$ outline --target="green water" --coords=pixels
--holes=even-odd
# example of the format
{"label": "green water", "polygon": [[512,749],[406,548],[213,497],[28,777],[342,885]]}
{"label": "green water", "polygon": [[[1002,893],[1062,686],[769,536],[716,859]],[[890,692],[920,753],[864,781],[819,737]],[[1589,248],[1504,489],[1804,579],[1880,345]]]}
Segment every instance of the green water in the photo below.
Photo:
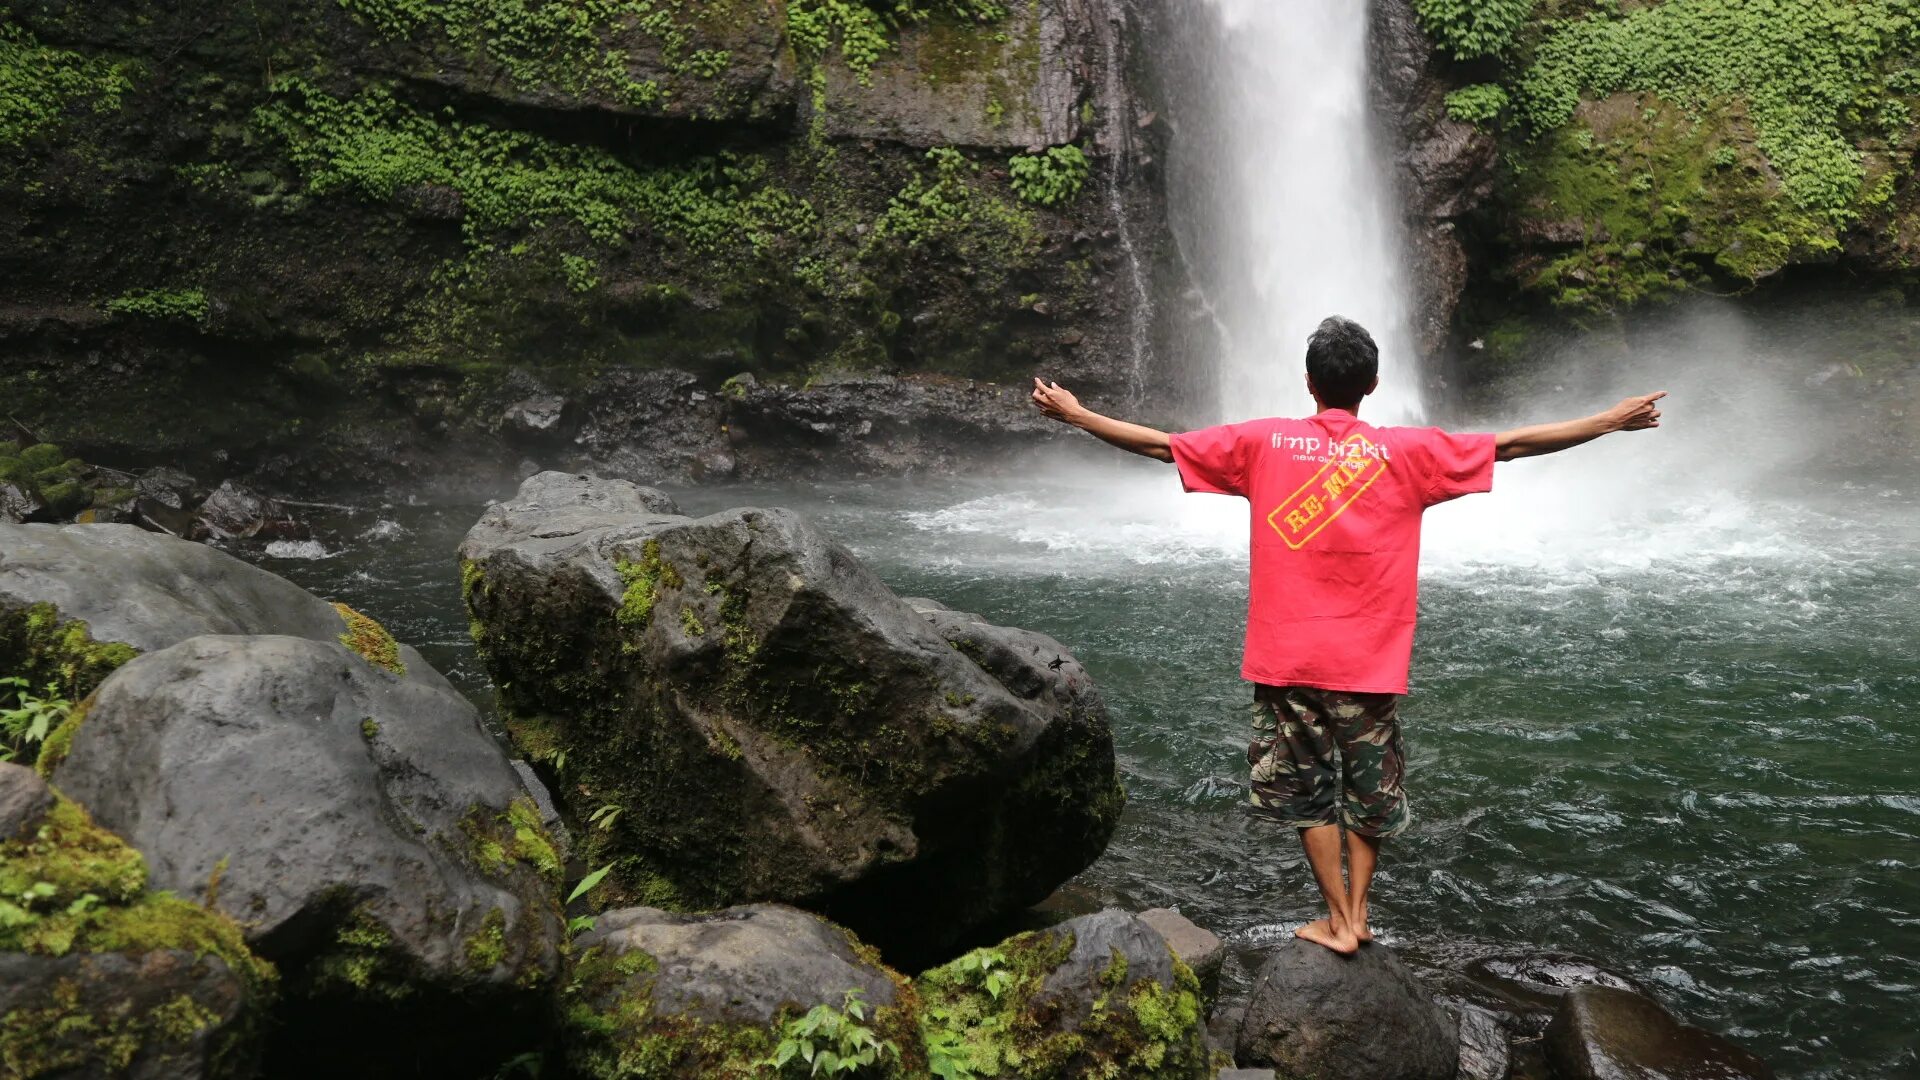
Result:
{"label": "green water", "polygon": [[[1432,964],[1513,948],[1581,952],[1644,982],[1684,1016],[1749,1044],[1790,1077],[1920,1076],[1914,1020],[1920,971],[1920,515],[1900,476],[1816,484],[1776,501],[1708,486],[1697,497],[1616,514],[1617,496],[1562,472],[1507,473],[1496,497],[1430,514],[1412,695],[1405,705],[1416,828],[1388,848],[1375,891],[1383,939]],[[1260,947],[1314,914],[1314,896],[1292,836],[1242,813],[1248,689],[1236,679],[1244,579],[1244,509],[1228,499],[1174,496],[1172,476],[1154,466],[1095,470],[1044,464],[1011,479],[856,483],[680,492],[689,511],[753,504],[796,507],[848,544],[896,588],[1054,635],[1078,654],[1108,696],[1130,807],[1106,856],[1074,883],[1085,902],[1178,907],[1234,945],[1228,983],[1243,986]],[[390,520],[320,560],[263,559],[274,569],[379,616],[477,697],[487,692],[466,640],[450,553],[477,507],[368,510],[351,527]]]}

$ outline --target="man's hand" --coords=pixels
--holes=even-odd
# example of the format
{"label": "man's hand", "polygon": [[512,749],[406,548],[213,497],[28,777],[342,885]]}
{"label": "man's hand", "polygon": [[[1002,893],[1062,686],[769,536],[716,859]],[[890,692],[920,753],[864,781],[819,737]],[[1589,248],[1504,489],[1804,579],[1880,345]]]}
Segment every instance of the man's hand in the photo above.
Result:
{"label": "man's hand", "polygon": [[1604,414],[1613,430],[1620,431],[1642,430],[1659,427],[1660,413],[1654,403],[1668,395],[1666,391],[1660,391],[1650,394],[1626,398]]}
{"label": "man's hand", "polygon": [[1626,398],[1612,408],[1585,418],[1503,431],[1496,436],[1496,458],[1502,461],[1553,453],[1579,445],[1612,432],[1658,428],[1661,414],[1654,403],[1666,396],[1666,391]]}
{"label": "man's hand", "polygon": [[1033,403],[1042,413],[1050,418],[1082,429],[1102,440],[1121,449],[1165,462],[1173,461],[1169,435],[1158,430],[1110,418],[1083,408],[1073,394],[1056,383],[1046,382],[1036,377],[1031,397]]}
{"label": "man's hand", "polygon": [[1036,377],[1031,398],[1034,405],[1050,418],[1061,422],[1072,423],[1074,417],[1083,410],[1074,394],[1055,383],[1047,383]]}

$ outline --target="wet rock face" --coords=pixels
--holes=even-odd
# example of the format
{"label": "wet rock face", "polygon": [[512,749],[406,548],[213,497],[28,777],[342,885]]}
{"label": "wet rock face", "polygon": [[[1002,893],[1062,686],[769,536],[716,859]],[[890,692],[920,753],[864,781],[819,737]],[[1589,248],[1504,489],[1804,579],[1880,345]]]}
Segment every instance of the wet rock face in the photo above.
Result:
{"label": "wet rock face", "polygon": [[[291,1005],[281,1034],[302,1051],[275,1069],[311,1075],[333,1067],[384,1070],[382,1055],[398,1042],[457,1061],[482,1061],[519,1035],[543,1007],[538,990],[557,973],[563,934],[555,897],[561,866],[540,825],[538,810],[468,702],[446,686],[394,675],[338,644],[283,636],[201,636],[132,660],[101,685],[52,780],[146,856],[153,885],[225,913],[244,927],[249,946],[281,967]],[[466,1033],[421,1018],[458,1005]],[[326,1035],[327,1025],[351,1021],[355,1040]]]}
{"label": "wet rock face", "polygon": [[1243,1065],[1270,1066],[1283,1075],[1315,1076],[1327,1080],[1452,1080],[1459,1060],[1456,1024],[1387,947],[1371,943],[1349,958],[1309,942],[1291,941],[1278,947],[1259,973],[1236,1044],[1236,1060]]}
{"label": "wet rock face", "polygon": [[916,1019],[900,977],[863,955],[846,932],[812,914],[776,905],[747,905],[706,914],[683,915],[645,907],[619,909],[598,915],[594,928],[575,939],[564,1034],[568,1060],[580,1074],[596,1078],[634,1075],[622,1066],[648,1058],[648,1076],[763,1075],[753,1064],[775,1052],[782,1023],[819,1006],[862,1013],[854,1019],[900,1051],[863,1076],[923,1076]]}
{"label": "wet rock face", "polygon": [[1419,304],[1417,326],[1423,351],[1431,353],[1443,345],[1469,274],[1469,262],[1454,223],[1487,201],[1495,182],[1498,147],[1490,134],[1447,116],[1443,99],[1450,88],[1443,59],[1421,28],[1410,0],[1378,0],[1371,8],[1370,64],[1371,90],[1376,114],[1383,118],[1395,151],[1401,197],[1408,229],[1408,247]]}
{"label": "wet rock face", "polygon": [[1212,1077],[1200,988],[1192,971],[1173,954],[1164,938],[1140,917],[1120,910],[1107,910],[1012,938],[992,948],[974,951],[915,980],[929,1018],[929,1046],[945,1052],[976,1074],[1050,1078],[1097,1076]]}
{"label": "wet rock face", "polygon": [[1568,991],[1546,1032],[1546,1057],[1560,1080],[1772,1080],[1774,1072],[1756,1056],[1721,1037],[1680,1022],[1649,996],[1608,986],[1588,985]]}
{"label": "wet rock face", "polygon": [[0,762],[0,843],[11,839],[39,821],[54,804],[54,796],[45,783],[31,768],[8,762]]}
{"label": "wet rock face", "polygon": [[1104,707],[1082,668],[1057,641],[980,624],[956,642],[895,595],[848,552],[789,511],[743,509],[694,519],[636,509],[641,500],[608,489],[605,510],[553,492],[578,482],[548,475],[531,478],[518,498],[491,508],[462,545],[468,601],[481,650],[510,715],[509,728],[524,755],[551,768],[565,760],[558,796],[579,817],[608,804],[624,808],[611,827],[587,832],[588,862],[618,861],[613,895],[688,910],[770,898],[821,911],[884,949],[936,949],[971,926],[1037,901],[1099,854],[1122,806]]}

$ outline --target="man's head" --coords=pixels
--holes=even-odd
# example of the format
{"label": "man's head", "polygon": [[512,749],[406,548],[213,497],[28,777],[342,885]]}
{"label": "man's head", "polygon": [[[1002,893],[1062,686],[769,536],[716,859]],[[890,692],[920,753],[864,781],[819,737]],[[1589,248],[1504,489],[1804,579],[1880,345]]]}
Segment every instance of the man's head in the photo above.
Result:
{"label": "man's head", "polygon": [[1306,355],[1307,384],[1309,391],[1323,407],[1356,410],[1363,397],[1372,392],[1378,384],[1378,348],[1368,332],[1356,322],[1339,316],[1330,316],[1322,321],[1309,338]]}

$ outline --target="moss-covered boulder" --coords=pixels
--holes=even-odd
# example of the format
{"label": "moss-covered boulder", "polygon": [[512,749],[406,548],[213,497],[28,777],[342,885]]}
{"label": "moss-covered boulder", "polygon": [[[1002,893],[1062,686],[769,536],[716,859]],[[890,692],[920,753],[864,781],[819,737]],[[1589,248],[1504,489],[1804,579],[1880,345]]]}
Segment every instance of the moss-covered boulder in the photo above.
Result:
{"label": "moss-covered boulder", "polygon": [[528,479],[517,498],[490,508],[461,546],[473,630],[521,753],[557,775],[556,794],[577,819],[598,822],[580,838],[590,865],[613,864],[608,898],[692,911],[769,899],[825,913],[888,952],[937,949],[974,926],[1037,901],[1100,854],[1123,805],[1105,710],[1085,670],[1054,640],[971,620],[950,634],[896,596],[849,552],[790,511],[741,509],[697,519],[636,509],[597,511],[580,502],[579,479],[548,473]]}
{"label": "moss-covered boulder", "polygon": [[98,470],[62,452],[56,445],[41,443],[23,447],[0,440],[0,523],[47,522],[66,520],[85,514],[107,515],[124,512],[134,499],[130,476]]}
{"label": "moss-covered boulder", "polygon": [[1205,1011],[1197,978],[1150,925],[1131,913],[1109,910],[1073,919],[1046,930],[1022,934],[990,948],[976,950],[919,977],[925,1044],[936,1075],[1017,1076],[1026,1080],[1063,1080],[1082,1077],[1211,1078],[1216,1067],[1205,1041]]}
{"label": "moss-covered boulder", "polygon": [[927,1076],[918,1025],[918,1001],[911,986],[844,930],[809,913],[776,905],[749,905],[702,915],[681,915],[643,906],[600,914],[594,928],[576,939],[573,969],[563,997],[564,1042],[568,1065],[590,1080],[660,1080],[695,1076],[719,1080],[807,1075],[820,1053],[867,1061],[859,1076],[877,1078]]}
{"label": "moss-covered boulder", "polygon": [[141,652],[156,650],[200,634],[278,634],[349,644],[372,662],[431,686],[446,688],[446,681],[410,647],[395,642],[377,622],[345,606],[329,604],[288,581],[210,547],[126,525],[0,525],[0,675],[24,677],[36,694],[51,687],[56,695],[80,703],[114,670]]}
{"label": "moss-covered boulder", "polygon": [[0,763],[0,804],[19,811],[0,818],[0,1074],[15,1078],[136,1078],[142,1080],[251,1077],[258,1063],[266,1011],[276,983],[273,968],[250,954],[237,927],[221,914],[162,892],[150,892],[142,857],[23,767]]}
{"label": "moss-covered boulder", "polygon": [[234,918],[254,950],[281,967],[286,991],[269,1063],[271,1075],[412,1075],[417,1061],[432,1061],[448,1075],[470,1075],[538,1042],[548,986],[559,972],[563,933],[556,895],[563,868],[520,781],[468,702],[448,687],[391,673],[338,644],[285,636],[201,636],[137,658],[118,670],[95,694],[53,779],[147,858],[154,884]]}

